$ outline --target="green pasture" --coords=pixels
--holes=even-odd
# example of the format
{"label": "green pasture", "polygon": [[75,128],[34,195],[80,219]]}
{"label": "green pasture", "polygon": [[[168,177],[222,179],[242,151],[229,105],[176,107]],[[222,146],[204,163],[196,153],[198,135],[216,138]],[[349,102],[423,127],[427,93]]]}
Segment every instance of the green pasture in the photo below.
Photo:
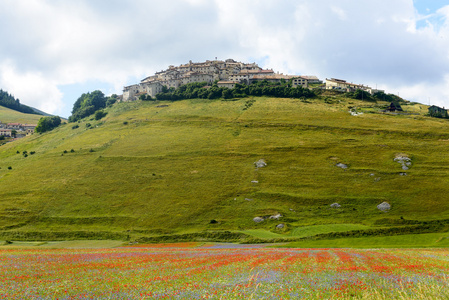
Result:
{"label": "green pasture", "polygon": [[364,237],[360,238],[348,238],[332,239],[314,240],[312,239],[288,243],[281,246],[281,247],[296,248],[418,248],[425,247],[432,248],[449,247],[449,233],[444,233],[415,234],[411,235],[385,236]]}
{"label": "green pasture", "polygon": [[1,106],[0,107],[0,121],[3,123],[12,123],[33,124],[37,124],[39,120],[42,116],[41,115],[33,114],[26,114]]}
{"label": "green pasture", "polygon": [[[426,117],[427,108],[419,104],[403,104],[406,114],[385,114],[380,110],[389,103],[369,103],[331,95],[305,101],[297,99],[279,99],[263,97],[230,101],[214,100],[187,100],[175,102],[146,102],[118,103],[106,110],[108,115],[99,121],[89,118],[76,123],[65,124],[50,132],[31,136],[0,147],[0,205],[0,239],[81,239],[133,239],[174,234],[178,235],[202,232],[232,231],[263,239],[304,237],[333,232],[348,232],[380,228],[407,227],[442,220],[434,229],[444,233],[449,218],[448,185],[449,159],[446,154],[449,143],[448,121]],[[394,159],[399,153],[411,157],[412,165],[406,172]],[[386,200],[393,206],[389,212],[381,212],[375,207]],[[263,158],[267,163],[267,167],[257,169],[253,163]],[[353,117],[348,110],[354,107],[365,113]],[[253,217],[264,217],[266,221],[255,223]],[[277,214],[283,215],[278,221],[268,218]],[[35,151],[34,155],[22,156],[23,151]],[[348,164],[348,170],[337,167],[338,163]],[[250,99],[254,104],[247,110],[245,104]],[[341,208],[330,208],[331,203],[339,203]],[[275,228],[280,223],[286,226],[281,230]]]}

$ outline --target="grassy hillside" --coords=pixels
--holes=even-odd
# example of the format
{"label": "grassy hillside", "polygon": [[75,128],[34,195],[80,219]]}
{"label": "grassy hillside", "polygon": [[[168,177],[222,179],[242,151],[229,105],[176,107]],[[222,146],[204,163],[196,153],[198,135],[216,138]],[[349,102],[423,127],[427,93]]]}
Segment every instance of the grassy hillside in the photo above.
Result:
{"label": "grassy hillside", "polygon": [[31,114],[27,114],[23,113],[1,106],[0,107],[0,121],[3,123],[14,123],[33,124],[37,124],[42,115]]}
{"label": "grassy hillside", "polygon": [[[270,240],[296,241],[311,237],[320,238],[375,235],[383,236],[424,232],[447,232],[449,221],[448,181],[449,159],[446,154],[449,143],[448,121],[426,117],[426,106],[417,104],[402,105],[407,114],[398,115],[381,113],[380,108],[388,103],[369,103],[330,95],[311,100],[260,98],[249,98],[232,101],[189,100],[176,102],[147,102],[119,103],[110,108],[106,117],[98,121],[90,119],[64,125],[49,133],[34,135],[0,147],[0,239],[64,239],[79,238],[161,240],[208,237],[219,232],[216,240],[237,239],[247,236],[253,241]],[[394,158],[399,154],[411,157],[412,166],[405,172]],[[391,204],[391,211],[380,212],[375,206],[385,201]],[[253,221],[253,217],[267,217],[282,214],[279,220],[267,219],[259,223]],[[256,168],[254,162],[264,159],[268,165],[263,168]],[[349,107],[364,113],[356,116],[349,114]],[[338,162],[348,165],[347,170],[337,167]],[[340,204],[341,208],[329,208],[335,202]],[[36,153],[24,158],[23,151]],[[286,226],[282,229],[275,229],[281,223]]]}

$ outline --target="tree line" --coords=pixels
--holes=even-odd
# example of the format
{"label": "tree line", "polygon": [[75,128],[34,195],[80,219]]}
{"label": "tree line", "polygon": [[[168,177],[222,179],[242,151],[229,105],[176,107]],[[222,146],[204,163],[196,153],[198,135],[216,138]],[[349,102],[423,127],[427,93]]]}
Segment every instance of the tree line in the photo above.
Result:
{"label": "tree line", "polygon": [[[91,115],[101,110],[114,104],[117,100],[118,96],[114,94],[110,97],[106,97],[103,92],[97,90],[92,92],[84,93],[78,98],[74,104],[72,111],[72,115],[69,118],[69,122],[74,122]],[[104,114],[97,114],[99,117],[100,115],[104,116]]]}
{"label": "tree line", "polygon": [[25,105],[21,104],[19,99],[17,99],[13,96],[5,91],[4,92],[1,88],[0,91],[0,105],[8,108],[14,110],[24,113],[33,114],[40,114],[36,112],[33,109]]}
{"label": "tree line", "polygon": [[[176,88],[169,88],[164,87],[162,92],[155,96],[157,100],[168,100],[173,101],[185,99],[193,99],[197,98],[206,99],[217,99],[221,98],[225,99],[238,98],[243,98],[249,96],[265,96],[287,98],[311,98],[316,96],[313,91],[300,87],[292,87],[291,82],[283,80],[274,84],[263,79],[263,81],[256,81],[248,85],[236,83],[234,88],[219,87],[216,81],[212,86],[208,87],[206,82],[190,83]],[[146,95],[142,95],[140,99],[145,100],[156,100]]]}

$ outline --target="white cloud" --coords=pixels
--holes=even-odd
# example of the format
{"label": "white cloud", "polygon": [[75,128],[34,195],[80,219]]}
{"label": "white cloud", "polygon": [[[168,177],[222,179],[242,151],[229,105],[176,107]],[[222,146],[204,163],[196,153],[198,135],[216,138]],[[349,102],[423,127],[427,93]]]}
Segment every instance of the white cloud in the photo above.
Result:
{"label": "white cloud", "polygon": [[[342,0],[337,2],[329,0],[308,1],[304,0],[244,0],[211,0],[143,0],[123,1],[115,0],[77,1],[37,0],[5,0],[0,2],[0,38],[5,42],[0,44],[0,87],[19,97],[21,102],[52,112],[61,112],[67,116],[76,98],[85,91],[81,90],[63,103],[60,87],[64,85],[81,85],[88,82],[99,82],[115,87],[114,92],[120,93],[123,86],[174,64],[217,58],[223,59],[230,58],[250,62],[255,61],[266,67],[285,73],[316,75],[321,78],[336,77],[359,83],[374,85],[413,100],[425,102],[431,89],[431,101],[449,101],[445,91],[449,72],[449,6],[439,9],[430,17],[418,15],[411,0],[396,0],[390,1],[368,0],[362,1]],[[24,82],[33,87],[33,93],[22,86]],[[426,19],[428,25],[416,26],[417,22]]]}
{"label": "white cloud", "polygon": [[[64,103],[61,102],[62,94],[53,82],[44,77],[42,73],[38,72],[33,72],[19,73],[12,63],[7,62],[0,65],[0,82],[3,88],[11,93],[24,104],[34,107],[46,112],[58,114],[64,107]],[[24,103],[23,99],[26,99],[26,103]]]}

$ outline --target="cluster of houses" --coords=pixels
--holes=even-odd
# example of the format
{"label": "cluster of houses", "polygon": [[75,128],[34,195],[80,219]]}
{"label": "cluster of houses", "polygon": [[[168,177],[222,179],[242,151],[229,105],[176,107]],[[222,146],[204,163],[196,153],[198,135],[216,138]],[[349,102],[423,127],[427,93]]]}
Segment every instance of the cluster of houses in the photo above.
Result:
{"label": "cluster of houses", "polygon": [[161,92],[164,85],[168,88],[177,88],[182,85],[198,82],[205,82],[211,86],[216,80],[219,87],[234,88],[236,83],[240,83],[249,84],[255,81],[259,81],[266,80],[270,82],[278,82],[284,80],[288,81],[291,80],[293,87],[301,86],[306,88],[313,83],[322,83],[316,76],[285,75],[278,72],[276,73],[271,69],[262,69],[255,63],[244,63],[229,59],[222,61],[223,60],[216,60],[197,63],[191,62],[177,66],[169,66],[169,68],[156,73],[153,75],[142,79],[140,83],[124,87],[123,92],[123,101],[131,101],[136,99],[141,95],[148,95],[152,97]]}
{"label": "cluster of houses", "polygon": [[[163,87],[172,88],[177,88],[182,85],[197,82],[205,82],[210,85],[215,82],[220,87],[234,88],[236,83],[245,84],[250,84],[257,81],[279,82],[283,80],[287,81],[291,81],[293,87],[300,86],[304,88],[309,88],[313,84],[322,84],[323,82],[315,76],[293,75],[285,75],[279,72],[275,72],[271,69],[263,69],[255,63],[244,63],[229,59],[223,61],[215,60],[196,63],[190,61],[189,63],[178,66],[169,65],[168,69],[157,72],[153,75],[142,79],[140,83],[124,87],[122,101],[130,101],[135,100],[141,95],[148,95],[152,97],[163,91]],[[372,94],[383,91],[375,89],[365,85],[351,83],[341,79],[332,78],[326,79],[325,84],[320,88],[344,92],[350,92],[359,89],[366,91]]]}
{"label": "cluster of houses", "polygon": [[325,89],[330,90],[334,90],[344,92],[352,92],[359,89],[367,92],[371,94],[372,95],[379,92],[384,92],[384,90],[382,90],[374,89],[368,86],[362,84],[358,84],[350,83],[344,80],[340,79],[330,78],[332,79],[326,79],[325,84]]}
{"label": "cluster of houses", "polygon": [[30,124],[12,123],[2,123],[0,120],[0,136],[11,137],[15,136],[16,137],[24,136],[29,135],[34,133],[35,127],[38,125],[34,124]]}
{"label": "cluster of houses", "polygon": [[[132,101],[137,99],[142,95],[148,95],[153,97],[162,92],[164,86],[168,88],[177,88],[188,83],[205,82],[211,86],[215,81],[219,87],[234,88],[237,83],[244,84],[250,84],[256,81],[267,81],[273,83],[283,81],[290,81],[293,87],[311,88],[311,85],[323,89],[344,92],[352,92],[360,89],[371,94],[385,91],[380,90],[361,84],[357,84],[340,79],[332,78],[326,78],[325,84],[315,76],[293,75],[285,75],[279,72],[275,72],[271,69],[263,69],[255,63],[244,63],[229,59],[223,61],[215,59],[197,63],[191,62],[177,66],[170,65],[168,69],[157,72],[153,75],[142,79],[140,83],[124,87],[122,101]],[[428,110],[431,116],[448,117],[447,111],[443,108],[432,106]],[[401,105],[392,103],[386,111],[402,111]]]}

